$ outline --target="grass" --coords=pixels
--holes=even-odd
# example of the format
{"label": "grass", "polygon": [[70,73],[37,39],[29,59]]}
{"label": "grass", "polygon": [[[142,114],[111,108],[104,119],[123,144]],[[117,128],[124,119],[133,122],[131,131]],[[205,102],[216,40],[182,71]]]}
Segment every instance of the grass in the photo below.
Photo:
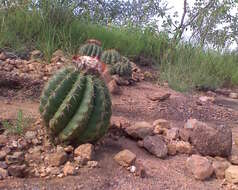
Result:
{"label": "grass", "polygon": [[26,117],[24,117],[23,112],[22,110],[18,110],[17,117],[17,118],[14,122],[10,123],[9,121],[4,121],[2,122],[3,126],[3,127],[8,133],[13,134],[22,135],[25,131],[29,125],[30,119]]}
{"label": "grass", "polygon": [[60,6],[54,6],[53,9],[46,6],[41,10],[33,7],[30,9],[23,5],[4,10],[0,10],[0,48],[9,48],[14,50],[19,53],[23,51],[37,49],[41,50],[47,60],[50,60],[52,54],[56,49],[61,49],[70,54],[76,54],[80,46],[87,38],[94,38],[102,41],[104,49],[114,48],[118,50],[124,55],[130,57],[134,57],[140,55],[155,60],[161,72],[159,80],[163,81],[167,81],[172,88],[181,91],[188,91],[196,88],[205,87],[213,89],[226,85],[238,85],[238,56],[234,53],[221,53],[209,50],[205,51],[199,48],[186,44],[181,44],[173,46],[166,33],[156,33],[150,26],[144,29],[132,27],[104,26],[87,22],[82,18],[72,14],[71,10]]}

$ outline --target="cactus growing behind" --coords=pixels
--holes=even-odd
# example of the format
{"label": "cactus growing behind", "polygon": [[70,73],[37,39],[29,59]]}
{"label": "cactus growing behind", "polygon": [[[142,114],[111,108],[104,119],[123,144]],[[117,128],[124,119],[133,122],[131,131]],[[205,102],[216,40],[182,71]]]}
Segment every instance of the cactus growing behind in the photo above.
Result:
{"label": "cactus growing behind", "polygon": [[106,132],[109,126],[111,114],[111,102],[108,90],[103,80],[93,75],[81,72],[72,67],[67,67],[55,74],[50,80],[44,90],[41,98],[39,110],[47,128],[55,142],[56,143],[60,142],[63,143],[75,145],[81,144],[87,142],[93,142],[102,137]]}
{"label": "cactus growing behind", "polygon": [[130,59],[125,58],[127,57],[122,57],[121,60],[111,67],[110,72],[113,76],[113,74],[117,74],[122,77],[131,77],[132,73],[132,66],[129,60]]}
{"label": "cactus growing behind", "polygon": [[117,51],[113,49],[109,50],[107,50],[102,53],[101,57],[101,61],[105,63],[106,64],[112,65],[120,61],[121,57],[121,56],[118,51]]}
{"label": "cactus growing behind", "polygon": [[101,42],[97,40],[91,39],[87,41],[86,44],[85,44],[80,47],[79,54],[81,55],[85,55],[87,56],[100,58],[100,57],[102,53],[102,51]]}

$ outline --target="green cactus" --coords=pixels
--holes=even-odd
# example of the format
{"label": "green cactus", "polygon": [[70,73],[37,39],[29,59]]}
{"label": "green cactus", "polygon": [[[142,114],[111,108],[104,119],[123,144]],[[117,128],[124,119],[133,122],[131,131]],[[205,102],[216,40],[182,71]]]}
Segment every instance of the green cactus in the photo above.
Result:
{"label": "green cactus", "polygon": [[118,62],[119,60],[120,62],[121,56],[118,51],[117,51],[113,49],[109,50],[107,50],[102,53],[101,57],[101,61],[105,63],[106,64],[112,65]]}
{"label": "green cactus", "polygon": [[111,102],[108,90],[103,80],[95,76],[81,72],[72,67],[67,67],[57,73],[50,79],[43,92],[40,102],[40,106],[39,110],[47,128],[56,143],[60,142],[61,143],[76,145],[88,142],[94,142],[103,136],[106,132],[109,126],[111,114]]}
{"label": "green cactus", "polygon": [[85,55],[87,56],[100,58],[100,57],[102,53],[102,47],[95,43],[88,42],[90,43],[87,43],[81,46],[79,52],[80,55]]}
{"label": "green cactus", "polygon": [[130,59],[125,58],[127,57],[122,57],[121,61],[117,62],[116,64],[111,67],[110,72],[112,75],[117,74],[122,77],[131,77],[132,73],[132,66],[129,60]]}

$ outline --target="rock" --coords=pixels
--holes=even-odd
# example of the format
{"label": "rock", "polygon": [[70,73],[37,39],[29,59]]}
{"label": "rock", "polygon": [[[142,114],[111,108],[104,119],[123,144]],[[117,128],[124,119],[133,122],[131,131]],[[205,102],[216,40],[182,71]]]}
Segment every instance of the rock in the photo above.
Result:
{"label": "rock", "polygon": [[153,134],[158,135],[162,135],[166,136],[167,134],[168,129],[167,128],[163,128],[159,125],[158,125],[154,127]]}
{"label": "rock", "polygon": [[146,136],[151,135],[152,135],[153,129],[152,125],[147,122],[143,121],[144,122],[138,122],[131,126],[125,129],[125,130],[127,134],[135,139],[144,139]]}
{"label": "rock", "polygon": [[168,121],[164,119],[158,119],[153,122],[153,127],[155,127],[159,125],[161,127],[159,128],[163,128],[170,129],[171,127],[171,123]]}
{"label": "rock", "polygon": [[30,140],[35,139],[37,134],[36,133],[35,131],[27,131],[25,135],[26,140]]}
{"label": "rock", "polygon": [[172,140],[176,140],[179,136],[179,129],[177,128],[173,128],[169,129],[166,133],[166,135],[167,139]]}
{"label": "rock", "polygon": [[228,158],[228,159],[232,164],[237,165],[238,165],[238,150],[237,146],[233,146],[232,149],[231,154]]}
{"label": "rock", "polygon": [[0,147],[2,147],[6,145],[8,141],[7,137],[4,135],[0,135]]}
{"label": "rock", "polygon": [[137,167],[133,165],[129,167],[129,171],[132,173],[135,173],[137,168],[135,168]]}
{"label": "rock", "polygon": [[181,140],[188,142],[190,141],[190,137],[191,137],[192,130],[187,128],[180,128],[179,131],[179,136]]}
{"label": "rock", "polygon": [[182,141],[178,141],[177,143],[176,141],[176,150],[178,153],[185,154],[191,154],[192,152],[192,147],[190,143]]}
{"label": "rock", "polygon": [[230,93],[229,96],[230,98],[234,99],[238,99],[238,93]]}
{"label": "rock", "polygon": [[214,169],[215,174],[217,179],[224,179],[225,177],[225,171],[229,166],[230,165],[229,162],[225,161],[213,161],[212,165]]}
{"label": "rock", "polygon": [[111,80],[108,84],[108,88],[111,94],[119,95],[121,92],[120,88],[115,81],[116,80]]}
{"label": "rock", "polygon": [[25,175],[26,166],[25,164],[23,165],[12,165],[8,167],[8,171],[9,175],[16,177],[24,177]]}
{"label": "rock", "polygon": [[135,165],[136,169],[135,174],[136,176],[140,176],[141,178],[145,178],[146,176],[146,170],[142,161],[140,160],[136,160]]}
{"label": "rock", "polygon": [[191,142],[192,144],[196,149],[199,153],[205,156],[209,155],[210,156],[216,156],[227,157],[231,154],[232,142],[232,133],[230,128],[226,126],[222,125],[221,126],[213,127],[209,126],[204,123],[201,123],[195,126],[194,127],[191,137]]}
{"label": "rock", "polygon": [[5,169],[7,169],[8,165],[7,166],[6,162],[2,161],[0,161],[0,168]]}
{"label": "rock", "polygon": [[8,165],[13,164],[19,164],[23,163],[24,159],[24,153],[22,152],[14,152],[13,155],[7,155],[5,159],[7,164],[10,164]]}
{"label": "rock", "polygon": [[144,145],[143,140],[141,140],[137,141],[137,143],[138,147],[143,148]]}
{"label": "rock", "polygon": [[76,170],[74,166],[71,162],[67,162],[64,167],[63,170],[64,175],[66,176],[70,175],[74,175],[76,172]]}
{"label": "rock", "polygon": [[34,153],[29,153],[25,154],[25,160],[30,163],[34,162],[35,163],[39,164],[41,161],[42,163],[41,152],[32,152]]}
{"label": "rock", "polygon": [[186,166],[188,170],[189,171],[193,174],[195,178],[199,180],[203,180],[207,179],[213,174],[214,170],[211,163],[207,158],[197,155],[192,155],[192,156],[188,158],[186,162]]}
{"label": "rock", "polygon": [[126,167],[130,166],[136,159],[136,155],[132,152],[130,150],[124,149],[126,150],[121,151],[114,156],[114,160],[120,165]]}
{"label": "rock", "polygon": [[38,50],[35,50],[30,53],[31,55],[31,59],[41,59],[43,56],[42,52]]}
{"label": "rock", "polygon": [[60,172],[60,171],[59,167],[54,167],[50,166],[45,169],[46,175],[48,174],[49,176],[49,174],[55,176],[59,174]]}
{"label": "rock", "polygon": [[167,145],[168,151],[168,155],[174,156],[175,154],[176,156],[177,151],[176,142],[172,141],[168,143],[170,144]]}
{"label": "rock", "polygon": [[98,167],[98,162],[96,161],[88,161],[87,163],[87,167],[91,168],[95,168]]}
{"label": "rock", "polygon": [[235,184],[237,184],[238,182],[238,166],[237,166],[232,165],[228,167],[225,171],[225,179],[229,182]]}
{"label": "rock", "polygon": [[2,180],[6,178],[7,176],[8,178],[8,171],[2,168],[0,168],[0,180]]}
{"label": "rock", "polygon": [[207,125],[206,124],[195,119],[191,119],[187,120],[187,121],[184,126],[185,129],[193,129],[197,126],[203,125]]}
{"label": "rock", "polygon": [[74,157],[75,162],[80,166],[86,165],[88,161],[88,159],[84,158],[80,157],[82,156],[76,156],[78,157]]}
{"label": "rock", "polygon": [[7,154],[7,152],[3,150],[1,150],[0,153],[0,161],[6,160],[5,159],[5,158]]}
{"label": "rock", "polygon": [[165,158],[167,156],[168,150],[167,146],[162,137],[163,136],[156,135],[154,136],[149,136],[145,137],[143,141],[144,145],[145,150],[146,149],[152,154],[159,158]]}
{"label": "rock", "polygon": [[214,97],[202,96],[198,98],[200,99],[199,100],[202,102],[210,102],[208,101],[213,102],[214,101]]}
{"label": "rock", "polygon": [[6,61],[7,57],[3,51],[1,54],[0,52],[0,60],[4,61],[5,59]]}
{"label": "rock", "polygon": [[74,153],[75,157],[76,157],[80,156],[82,159],[86,159],[87,161],[92,160],[93,155],[94,151],[94,148],[92,144],[86,143],[87,144],[83,144],[77,147],[74,151]]}
{"label": "rock", "polygon": [[59,166],[64,164],[67,160],[67,154],[65,152],[61,151],[59,152],[57,152],[49,154],[47,158],[45,159],[48,159],[48,162],[50,166]]}
{"label": "rock", "polygon": [[69,146],[65,147],[64,150],[66,153],[72,153],[74,149],[70,144]]}

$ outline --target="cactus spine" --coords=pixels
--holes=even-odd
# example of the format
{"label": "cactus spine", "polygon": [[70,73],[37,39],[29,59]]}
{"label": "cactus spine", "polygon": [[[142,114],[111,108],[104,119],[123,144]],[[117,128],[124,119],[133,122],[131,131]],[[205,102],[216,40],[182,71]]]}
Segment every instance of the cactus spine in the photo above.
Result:
{"label": "cactus spine", "polygon": [[43,119],[50,134],[55,140],[55,142],[60,142],[68,144],[77,145],[82,143],[95,141],[103,136],[106,132],[110,124],[111,110],[111,102],[109,93],[104,81],[93,75],[87,74],[83,74],[73,68],[65,68],[57,73],[48,83],[43,92],[40,103],[40,112]]}
{"label": "cactus spine", "polygon": [[132,73],[132,67],[130,62],[129,59],[125,58],[127,57],[122,57],[121,61],[117,62],[116,64],[111,67],[110,72],[113,76],[113,74],[117,74],[122,77],[131,77]]}
{"label": "cactus spine", "polygon": [[103,62],[106,64],[112,65],[118,62],[119,60],[120,62],[121,56],[118,51],[117,51],[113,49],[110,50],[107,50],[102,53],[101,60]]}

